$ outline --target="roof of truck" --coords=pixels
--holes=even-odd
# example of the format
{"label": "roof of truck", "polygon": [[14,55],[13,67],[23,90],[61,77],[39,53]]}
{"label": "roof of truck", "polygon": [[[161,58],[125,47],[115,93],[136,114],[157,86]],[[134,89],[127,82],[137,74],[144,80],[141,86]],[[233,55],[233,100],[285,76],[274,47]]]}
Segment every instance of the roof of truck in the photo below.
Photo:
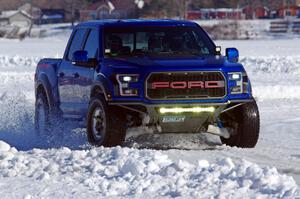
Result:
{"label": "roof of truck", "polygon": [[163,19],[157,19],[153,20],[149,19],[124,19],[108,19],[104,20],[100,20],[90,21],[80,23],[77,25],[78,27],[87,26],[91,27],[92,26],[98,27],[99,26],[195,26],[196,23],[194,22],[181,20]]}

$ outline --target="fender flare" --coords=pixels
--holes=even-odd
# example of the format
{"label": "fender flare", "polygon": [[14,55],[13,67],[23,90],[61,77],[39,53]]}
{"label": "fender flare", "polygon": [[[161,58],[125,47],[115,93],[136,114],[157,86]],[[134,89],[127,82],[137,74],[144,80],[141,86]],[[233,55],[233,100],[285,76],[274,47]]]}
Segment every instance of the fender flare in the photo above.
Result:
{"label": "fender flare", "polygon": [[91,98],[94,97],[95,93],[100,93],[104,95],[106,101],[110,101],[112,96],[110,91],[108,82],[105,76],[103,75],[98,75],[98,76],[97,80],[98,79],[91,87]]}
{"label": "fender flare", "polygon": [[48,101],[51,109],[53,109],[55,107],[55,103],[52,91],[52,88],[47,76],[45,74],[41,74],[38,79],[36,86],[36,97],[38,93],[37,89],[38,89],[41,85],[44,90]]}
{"label": "fender flare", "polygon": [[91,88],[91,98],[95,96],[96,92],[97,93],[103,94],[106,101],[110,101],[111,99],[111,95],[107,88],[101,83],[99,82],[95,83],[94,83]]}

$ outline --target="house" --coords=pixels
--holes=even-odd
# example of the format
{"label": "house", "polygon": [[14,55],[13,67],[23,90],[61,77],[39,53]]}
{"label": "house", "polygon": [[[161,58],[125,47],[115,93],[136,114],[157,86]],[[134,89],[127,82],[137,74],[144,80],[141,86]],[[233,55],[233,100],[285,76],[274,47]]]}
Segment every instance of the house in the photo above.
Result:
{"label": "house", "polygon": [[187,18],[191,20],[198,19],[257,19],[270,18],[271,12],[269,8],[262,6],[253,7],[252,5],[248,5],[242,8],[239,8],[210,8],[202,9],[195,11],[188,11],[187,14]]}
{"label": "house", "polygon": [[298,10],[297,17],[300,18],[300,0],[296,0],[296,5],[298,8]]}
{"label": "house", "polygon": [[32,19],[34,24],[39,24],[41,16],[41,10],[40,8],[33,5],[29,3],[26,3],[24,4],[17,9],[19,10],[29,14],[30,15]]}
{"label": "house", "polygon": [[114,10],[114,5],[109,1],[100,1],[102,2],[95,3],[89,6],[84,10],[81,10],[80,13],[80,20],[83,21],[89,20],[104,19],[111,18],[110,16],[112,11]]}
{"label": "house", "polygon": [[80,10],[80,20],[83,21],[89,20],[104,19],[116,19],[129,18],[133,18],[137,16],[137,6],[134,2],[133,0],[101,0],[101,1],[94,3],[90,5],[86,8],[82,10]]}
{"label": "house", "polygon": [[253,19],[254,17],[254,8],[250,5],[248,5],[242,8],[243,16],[244,19]]}
{"label": "house", "polygon": [[32,25],[32,18],[29,14],[22,10],[15,10],[13,11],[3,11],[1,15],[0,14],[0,19],[1,21],[5,21],[9,24],[13,26],[24,27],[31,27]]}
{"label": "house", "polygon": [[191,10],[193,11],[188,11],[187,14],[187,19],[190,20],[195,20],[203,18],[202,17],[202,12],[197,10],[198,11]]}
{"label": "house", "polygon": [[63,23],[65,20],[65,10],[63,9],[41,9],[41,14],[40,23],[43,24],[59,23]]}
{"label": "house", "polygon": [[15,25],[21,27],[31,27],[32,25],[32,19],[31,15],[30,15],[27,13],[23,11],[19,11],[21,10],[18,11],[14,14],[9,17],[9,22],[11,25]]}
{"label": "house", "polygon": [[0,16],[0,22],[1,26],[0,27],[2,27],[0,31],[0,37],[13,38],[17,38],[21,39],[25,37],[26,35],[30,34],[32,28],[33,22],[32,16],[22,10],[15,10],[11,11],[2,11],[1,15]]}
{"label": "house", "polygon": [[4,26],[9,24],[9,22],[8,18],[1,18],[1,13],[0,15],[0,26]]}
{"label": "house", "polygon": [[271,13],[269,8],[263,6],[259,6],[254,9],[255,14],[255,18],[260,19],[270,18],[270,13]]}
{"label": "house", "polygon": [[293,3],[286,1],[284,1],[278,11],[278,16],[281,18],[292,17],[296,18],[294,17],[300,17],[300,0],[296,0],[292,2]]}
{"label": "house", "polygon": [[223,8],[218,8],[216,9],[212,8],[208,8],[206,9],[202,9],[195,11],[188,11],[187,14],[187,19],[191,20],[200,19],[241,19],[242,14],[242,10],[241,9]]}
{"label": "house", "polygon": [[281,18],[290,17],[295,17],[299,16],[299,12],[300,8],[298,6],[294,5],[292,6],[281,6],[278,12],[278,16]]}
{"label": "house", "polygon": [[[41,9],[37,7],[36,7],[29,3],[25,3],[16,10],[12,10],[2,11],[2,15],[0,14],[1,21],[8,21],[8,23],[11,23],[11,21],[15,21],[17,17],[18,18],[17,21],[23,21],[23,24],[22,26],[26,26],[24,24],[31,25],[31,23],[38,23],[41,16]],[[14,15],[17,14],[17,16]],[[11,18],[13,19],[8,19]]]}
{"label": "house", "polygon": [[224,8],[219,8],[221,9],[216,9],[216,15],[218,19],[241,19],[242,11],[241,9]]}
{"label": "house", "polygon": [[260,6],[254,7],[252,5],[248,5],[242,8],[243,16],[244,19],[259,19],[270,18],[272,11],[271,13],[270,9],[264,6]]}

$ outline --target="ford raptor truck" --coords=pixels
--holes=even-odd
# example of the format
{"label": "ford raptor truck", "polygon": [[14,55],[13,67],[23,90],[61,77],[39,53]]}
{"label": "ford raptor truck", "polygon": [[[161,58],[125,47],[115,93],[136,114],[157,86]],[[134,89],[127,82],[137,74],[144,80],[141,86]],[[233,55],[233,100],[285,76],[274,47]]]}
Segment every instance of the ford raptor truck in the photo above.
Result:
{"label": "ford raptor truck", "polygon": [[221,48],[215,44],[201,27],[195,22],[175,20],[102,20],[81,23],[74,28],[67,45],[62,59],[41,59],[37,66],[35,76],[35,129],[41,135],[61,132],[55,130],[61,121],[73,119],[78,126],[85,124],[88,140],[92,145],[112,146],[121,145],[125,138],[127,129],[132,127],[145,126],[153,129],[153,133],[211,133],[219,136],[222,143],[230,146],[245,147],[255,147],[259,136],[259,114],[256,102],[252,95],[250,80],[242,64],[238,63],[239,54],[236,48],[227,48],[225,54],[221,56]]}

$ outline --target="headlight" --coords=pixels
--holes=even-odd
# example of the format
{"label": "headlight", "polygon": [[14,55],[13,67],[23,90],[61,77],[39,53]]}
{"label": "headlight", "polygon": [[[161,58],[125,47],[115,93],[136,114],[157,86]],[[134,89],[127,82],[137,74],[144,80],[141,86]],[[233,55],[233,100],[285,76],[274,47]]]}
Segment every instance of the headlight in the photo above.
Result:
{"label": "headlight", "polygon": [[229,82],[230,81],[235,83],[233,87],[232,85],[230,88],[230,93],[233,94],[239,94],[243,93],[243,73],[239,72],[231,72],[233,73],[228,73],[229,78]]}
{"label": "headlight", "polygon": [[138,82],[139,75],[135,74],[119,74],[116,76],[119,87],[119,91],[121,96],[137,96],[138,94],[138,90],[134,88],[130,88],[130,83]]}
{"label": "headlight", "polygon": [[137,82],[138,80],[138,75],[118,75],[121,81],[124,82]]}
{"label": "headlight", "polygon": [[242,73],[229,73],[229,79],[232,80],[240,80],[242,76]]}

